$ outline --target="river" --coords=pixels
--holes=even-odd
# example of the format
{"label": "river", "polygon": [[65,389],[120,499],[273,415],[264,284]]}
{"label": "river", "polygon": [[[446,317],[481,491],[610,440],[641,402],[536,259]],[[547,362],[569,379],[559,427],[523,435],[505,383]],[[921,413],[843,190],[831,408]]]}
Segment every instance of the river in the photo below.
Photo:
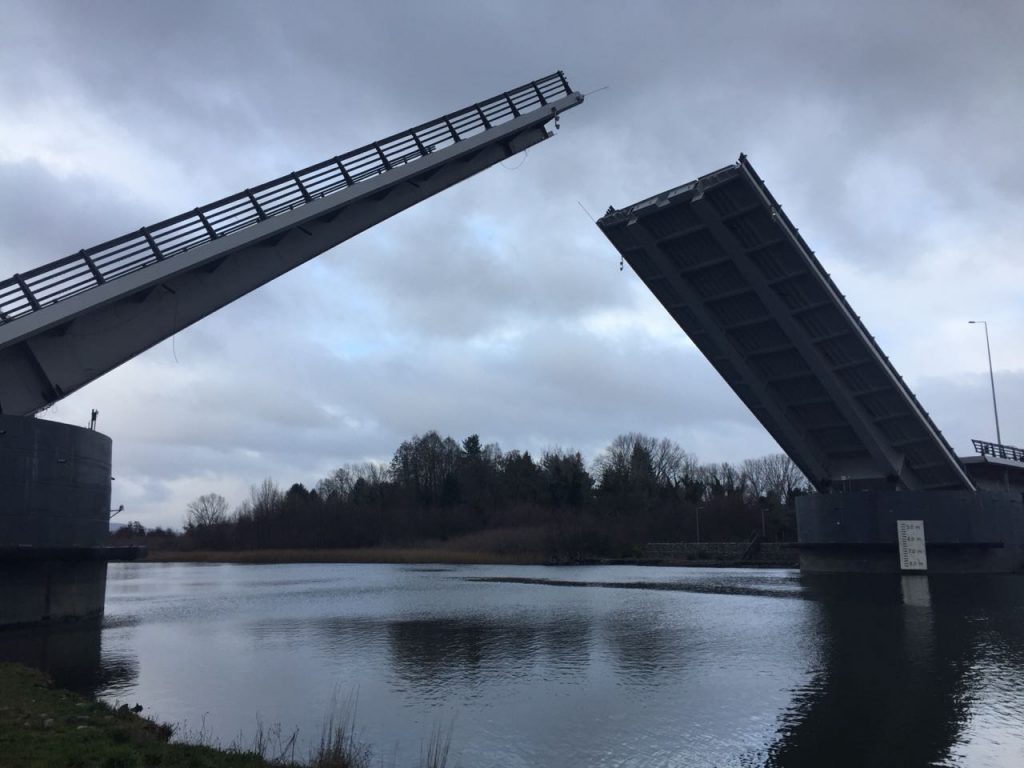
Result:
{"label": "river", "polygon": [[127,563],[110,565],[103,626],[0,633],[0,655],[20,655],[50,669],[59,682],[116,703],[143,704],[148,716],[178,725],[179,733],[226,743],[251,741],[258,724],[298,736],[298,757],[318,738],[333,702],[354,704],[358,736],[373,745],[378,765],[413,765],[435,728],[452,731],[452,768],[606,766],[1005,766],[1024,765],[1024,576],[964,577],[808,577],[791,570],[685,569],[614,566],[598,567],[331,565],[209,565]]}

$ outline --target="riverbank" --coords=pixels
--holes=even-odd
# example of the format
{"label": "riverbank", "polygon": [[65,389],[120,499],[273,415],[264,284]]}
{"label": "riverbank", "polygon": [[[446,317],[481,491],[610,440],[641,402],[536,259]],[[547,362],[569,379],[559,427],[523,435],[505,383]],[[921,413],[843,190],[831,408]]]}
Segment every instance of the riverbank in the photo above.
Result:
{"label": "riverbank", "polygon": [[[143,707],[111,706],[58,687],[43,672],[16,663],[0,662],[0,764],[5,768],[52,768],[59,765],[77,768],[135,768],[141,766],[160,766],[164,768],[369,768],[376,764],[374,750],[357,736],[353,708],[344,707],[327,715],[319,741],[304,761],[295,761],[297,731],[291,736],[282,736],[279,728],[266,730],[260,725],[250,747],[170,742],[175,729],[137,714]],[[446,768],[452,733],[437,727],[416,764],[416,768]],[[198,740],[208,741],[201,733]]]}
{"label": "riverbank", "polygon": [[159,765],[165,768],[267,768],[273,764],[254,752],[215,749],[207,746],[171,743],[172,728],[141,716],[124,705],[116,709],[54,686],[44,673],[18,664],[0,663],[0,763],[9,768],[38,768],[53,766],[106,766],[113,768]]}
{"label": "riverbank", "polygon": [[466,551],[438,548],[362,548],[358,549],[271,549],[224,551],[206,550],[163,550],[151,551],[145,560],[149,562],[178,562],[260,564],[311,563],[392,564],[507,565],[529,565],[546,564],[543,555],[529,553],[511,554],[477,551]]}
{"label": "riverbank", "polygon": [[650,543],[629,557],[611,557],[579,551],[554,556],[543,528],[507,528],[472,533],[444,540],[430,540],[404,546],[349,548],[297,548],[222,550],[206,549],[150,548],[147,560],[151,562],[181,562],[259,564],[308,563],[442,565],[620,565],[718,567],[798,567],[798,551],[792,543],[743,541]]}
{"label": "riverbank", "polygon": [[579,558],[572,560],[553,561],[540,553],[519,553],[515,554],[435,548],[366,548],[362,549],[275,549],[224,551],[210,550],[152,550],[143,561],[157,563],[207,563],[262,564],[385,564],[430,565],[615,565],[720,568],[797,568],[799,564],[795,552],[788,557],[775,557],[768,559],[750,559],[711,557],[702,552],[685,557],[635,558]]}

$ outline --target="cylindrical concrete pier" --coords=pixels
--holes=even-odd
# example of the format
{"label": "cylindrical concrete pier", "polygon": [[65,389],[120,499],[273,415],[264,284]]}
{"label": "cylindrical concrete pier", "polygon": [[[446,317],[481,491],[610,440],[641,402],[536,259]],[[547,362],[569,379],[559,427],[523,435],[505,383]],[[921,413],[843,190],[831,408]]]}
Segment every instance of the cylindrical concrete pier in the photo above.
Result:
{"label": "cylindrical concrete pier", "polygon": [[28,417],[0,415],[0,626],[51,620],[88,617],[102,614],[105,596],[106,568],[110,553],[107,547],[111,493],[112,443],[110,437],[89,429]]}

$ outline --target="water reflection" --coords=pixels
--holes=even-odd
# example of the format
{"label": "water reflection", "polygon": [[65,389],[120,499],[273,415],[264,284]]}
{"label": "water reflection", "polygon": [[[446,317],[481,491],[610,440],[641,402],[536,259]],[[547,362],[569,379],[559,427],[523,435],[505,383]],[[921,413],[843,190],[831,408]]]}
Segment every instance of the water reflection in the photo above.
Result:
{"label": "water reflection", "polygon": [[105,623],[0,632],[0,655],[46,668],[64,685],[111,700],[140,701],[154,717],[174,722],[205,718],[212,736],[229,743],[260,719],[316,737],[332,695],[358,692],[360,723],[369,741],[405,750],[396,766],[407,762],[440,719],[456,718],[456,764],[471,766],[811,766],[1024,765],[1024,577],[800,577],[796,572],[596,567],[566,569],[477,567],[424,570],[389,566],[151,567],[136,564],[112,570]]}
{"label": "water reflection", "polygon": [[50,624],[34,627],[17,627],[0,630],[0,660],[20,663],[42,670],[52,677],[56,685],[87,695],[92,695],[101,690],[128,685],[138,677],[137,659],[134,654],[101,654],[102,620],[96,620]]}
{"label": "water reflection", "polygon": [[660,621],[657,615],[635,605],[612,614],[605,628],[605,633],[621,682],[628,685],[649,685],[671,670],[680,670],[693,662],[692,656],[687,653],[688,638],[686,633],[680,633],[678,628]]}
{"label": "water reflection", "polygon": [[524,677],[537,666],[547,671],[549,679],[571,674],[583,668],[589,658],[591,624],[579,617],[536,619],[477,615],[479,616],[400,620],[387,623],[387,642],[391,657],[391,667],[400,680],[425,697],[445,697],[454,689],[463,690],[472,695],[482,681],[492,684]]}
{"label": "water reflection", "polygon": [[[820,617],[818,638],[823,654],[822,666],[808,684],[797,689],[792,707],[783,715],[777,740],[769,750],[768,766],[864,766],[916,766],[960,764],[959,757],[974,756],[976,764],[1003,765],[1002,761],[984,762],[995,753],[1000,753],[1008,735],[1017,758],[1024,759],[1019,719],[1024,696],[1018,684],[1024,671],[1024,580],[1019,577],[883,577],[806,577],[808,597],[816,601]],[[978,682],[978,669],[991,670],[995,662],[1001,669],[1000,680],[1012,680],[1013,691],[994,692]],[[992,653],[993,644],[1002,650],[1001,659]]]}

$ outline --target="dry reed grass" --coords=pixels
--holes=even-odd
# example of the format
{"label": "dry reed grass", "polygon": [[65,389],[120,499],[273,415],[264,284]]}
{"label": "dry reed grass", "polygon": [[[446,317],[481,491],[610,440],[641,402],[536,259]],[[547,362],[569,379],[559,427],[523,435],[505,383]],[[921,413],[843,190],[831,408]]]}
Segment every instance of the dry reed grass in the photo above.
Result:
{"label": "dry reed grass", "polygon": [[151,550],[146,558],[147,562],[185,562],[253,564],[314,563],[345,563],[362,564],[382,563],[405,564],[539,564],[545,562],[541,553],[498,553],[490,551],[442,548],[438,547],[414,548],[396,548],[374,547],[357,549],[279,549],[224,551],[201,550],[193,551]]}

